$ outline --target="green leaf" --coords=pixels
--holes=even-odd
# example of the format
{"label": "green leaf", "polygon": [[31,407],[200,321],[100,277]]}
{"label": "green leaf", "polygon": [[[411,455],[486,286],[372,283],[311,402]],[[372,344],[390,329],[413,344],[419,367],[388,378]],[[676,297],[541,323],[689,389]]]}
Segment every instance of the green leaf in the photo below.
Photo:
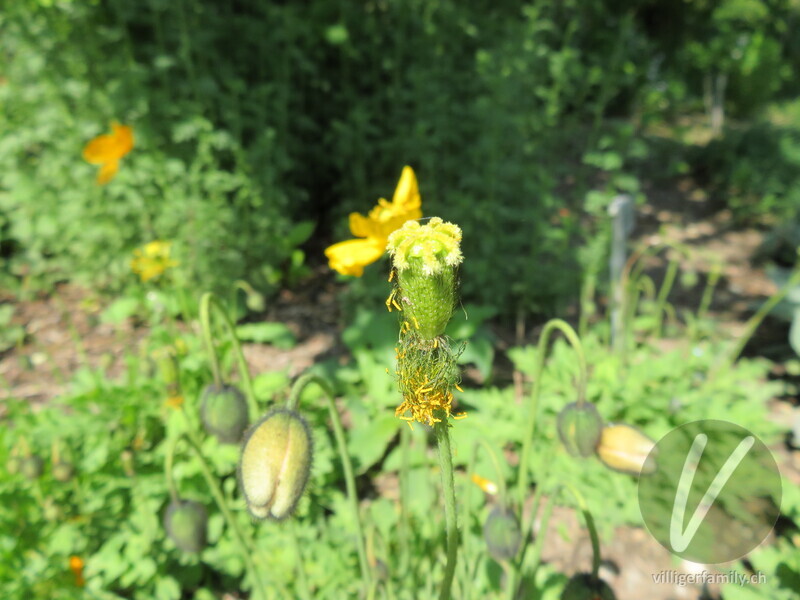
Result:
{"label": "green leaf", "polygon": [[138,299],[129,297],[122,297],[115,301],[105,309],[101,315],[101,321],[104,323],[118,324],[130,317],[136,314],[139,307],[139,303]]}

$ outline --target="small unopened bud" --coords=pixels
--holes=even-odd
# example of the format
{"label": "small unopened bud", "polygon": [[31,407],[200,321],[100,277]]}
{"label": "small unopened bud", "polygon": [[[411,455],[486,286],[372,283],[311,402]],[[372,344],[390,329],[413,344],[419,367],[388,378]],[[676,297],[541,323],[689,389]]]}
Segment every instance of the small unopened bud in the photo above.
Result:
{"label": "small unopened bud", "polygon": [[223,443],[236,443],[240,441],[248,422],[248,410],[247,403],[243,394],[236,386],[224,384],[219,387],[213,384],[206,387],[202,395],[201,406],[201,418],[207,432],[215,436]]}
{"label": "small unopened bud", "polygon": [[43,460],[38,456],[32,455],[23,459],[20,466],[20,471],[24,477],[31,480],[38,479],[41,475],[43,471]]}
{"label": "small unopened bud", "polygon": [[603,579],[593,577],[590,573],[581,573],[575,575],[569,579],[560,597],[560,600],[617,600],[613,591]]}
{"label": "small unopened bud", "polygon": [[594,453],[599,442],[603,426],[602,419],[593,403],[589,402],[578,403],[574,402],[565,406],[558,415],[557,426],[560,439],[568,452],[574,456],[587,457]]}
{"label": "small unopened bud", "polygon": [[70,481],[74,474],[74,467],[72,463],[64,460],[53,464],[52,471],[53,478],[60,482],[64,483]]}
{"label": "small unopened bud", "polygon": [[513,511],[505,507],[496,506],[491,511],[483,527],[483,534],[490,555],[497,561],[510,560],[516,556],[522,541],[522,535],[520,525]]}
{"label": "small unopened bud", "polygon": [[272,518],[279,521],[292,514],[308,480],[312,459],[312,441],[306,421],[296,412],[284,409],[278,409],[268,414],[247,432],[239,463],[239,482],[251,515],[258,519]]}
{"label": "small unopened bud", "polygon": [[164,516],[164,526],[169,537],[181,551],[193,553],[200,552],[206,544],[207,514],[204,506],[198,502],[179,500],[174,500],[169,505]]}
{"label": "small unopened bud", "polygon": [[655,472],[656,466],[654,457],[649,455],[656,443],[633,426],[622,424],[604,426],[601,434],[600,441],[597,447],[596,454],[603,464],[612,469],[634,475],[645,475]]}

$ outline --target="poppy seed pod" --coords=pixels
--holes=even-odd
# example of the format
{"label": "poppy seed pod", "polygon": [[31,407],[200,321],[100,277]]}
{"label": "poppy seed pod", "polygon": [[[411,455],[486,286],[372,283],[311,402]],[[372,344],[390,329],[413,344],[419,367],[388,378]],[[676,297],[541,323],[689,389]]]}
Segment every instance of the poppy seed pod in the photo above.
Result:
{"label": "poppy seed pod", "polygon": [[568,452],[574,456],[587,457],[594,453],[600,438],[603,425],[602,420],[594,404],[589,402],[578,403],[574,402],[565,406],[560,412],[557,419],[557,427],[560,439]]}
{"label": "poppy seed pod", "polygon": [[207,518],[206,508],[201,504],[193,501],[174,500],[169,505],[165,513],[163,524],[169,537],[179,549],[185,552],[196,553],[201,551],[206,544]]}
{"label": "poppy seed pod", "polygon": [[483,527],[483,534],[490,555],[497,561],[510,560],[516,556],[522,541],[522,535],[519,523],[513,511],[505,507],[496,506],[491,511]]}
{"label": "poppy seed pod", "polygon": [[645,475],[655,472],[656,466],[654,457],[649,455],[656,443],[633,426],[622,424],[605,426],[601,432],[600,441],[596,450],[596,454],[603,464],[614,470],[634,475]]}
{"label": "poppy seed pod", "polygon": [[247,432],[243,445],[238,470],[240,487],[252,516],[256,518],[281,520],[291,515],[306,486],[309,477],[312,460],[312,439],[306,421],[296,412],[285,409],[279,409],[269,413]]}
{"label": "poppy seed pod", "polygon": [[223,443],[238,443],[248,423],[248,407],[244,396],[238,388],[232,385],[226,385],[217,386],[212,384],[206,387],[202,395],[200,412],[202,421],[207,432],[215,436]]}
{"label": "poppy seed pod", "polygon": [[569,579],[560,597],[560,600],[617,600],[613,591],[603,579],[593,577],[590,573],[583,573],[575,575]]}
{"label": "poppy seed pod", "polygon": [[32,455],[23,459],[20,466],[20,471],[25,478],[32,480],[39,478],[42,474],[43,470],[43,460],[38,456]]}

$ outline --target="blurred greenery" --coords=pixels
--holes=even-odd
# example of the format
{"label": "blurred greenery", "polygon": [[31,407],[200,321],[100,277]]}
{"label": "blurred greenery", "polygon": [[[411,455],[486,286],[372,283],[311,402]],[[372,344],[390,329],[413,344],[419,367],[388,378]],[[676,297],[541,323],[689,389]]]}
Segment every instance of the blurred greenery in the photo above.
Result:
{"label": "blurred greenery", "polygon": [[[319,264],[325,243],[347,238],[346,213],[369,210],[376,198],[389,193],[403,163],[418,170],[425,215],[438,214],[461,225],[465,234],[464,294],[467,300],[499,307],[501,316],[558,311],[576,291],[587,263],[578,248],[605,228],[604,209],[617,192],[634,193],[642,202],[641,180],[672,175],[660,159],[641,167],[650,150],[648,127],[721,106],[730,119],[750,118],[752,126],[735,121],[709,144],[677,143],[671,154],[690,157],[689,163],[742,218],[768,214],[796,215],[797,117],[770,126],[764,116],[767,105],[795,96],[800,47],[791,32],[800,12],[789,0],[729,0],[718,2],[570,0],[458,3],[451,0],[262,2],[250,0],[223,3],[200,0],[128,2],[121,1],[8,0],[0,15],[0,131],[0,253],[9,270],[35,288],[67,277],[113,291],[126,283],[131,250],[155,239],[175,241],[176,277],[189,284],[220,290],[239,278],[266,295],[306,274],[303,263]],[[114,120],[133,126],[136,144],[113,182],[98,189],[80,149]],[[725,90],[709,90],[721,78]]]}

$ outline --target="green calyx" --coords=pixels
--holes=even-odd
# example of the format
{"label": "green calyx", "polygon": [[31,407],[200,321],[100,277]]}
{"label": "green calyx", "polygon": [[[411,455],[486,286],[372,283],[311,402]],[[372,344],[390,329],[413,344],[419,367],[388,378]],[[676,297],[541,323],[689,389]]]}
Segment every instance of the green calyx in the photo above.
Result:
{"label": "green calyx", "polygon": [[390,235],[387,248],[392,258],[398,287],[390,297],[390,302],[404,311],[405,327],[409,330],[413,329],[421,339],[431,340],[443,334],[446,326],[450,319],[456,302],[456,267],[464,260],[460,250],[461,230],[457,225],[445,222],[434,216],[425,226],[416,221],[408,221],[401,228]]}

